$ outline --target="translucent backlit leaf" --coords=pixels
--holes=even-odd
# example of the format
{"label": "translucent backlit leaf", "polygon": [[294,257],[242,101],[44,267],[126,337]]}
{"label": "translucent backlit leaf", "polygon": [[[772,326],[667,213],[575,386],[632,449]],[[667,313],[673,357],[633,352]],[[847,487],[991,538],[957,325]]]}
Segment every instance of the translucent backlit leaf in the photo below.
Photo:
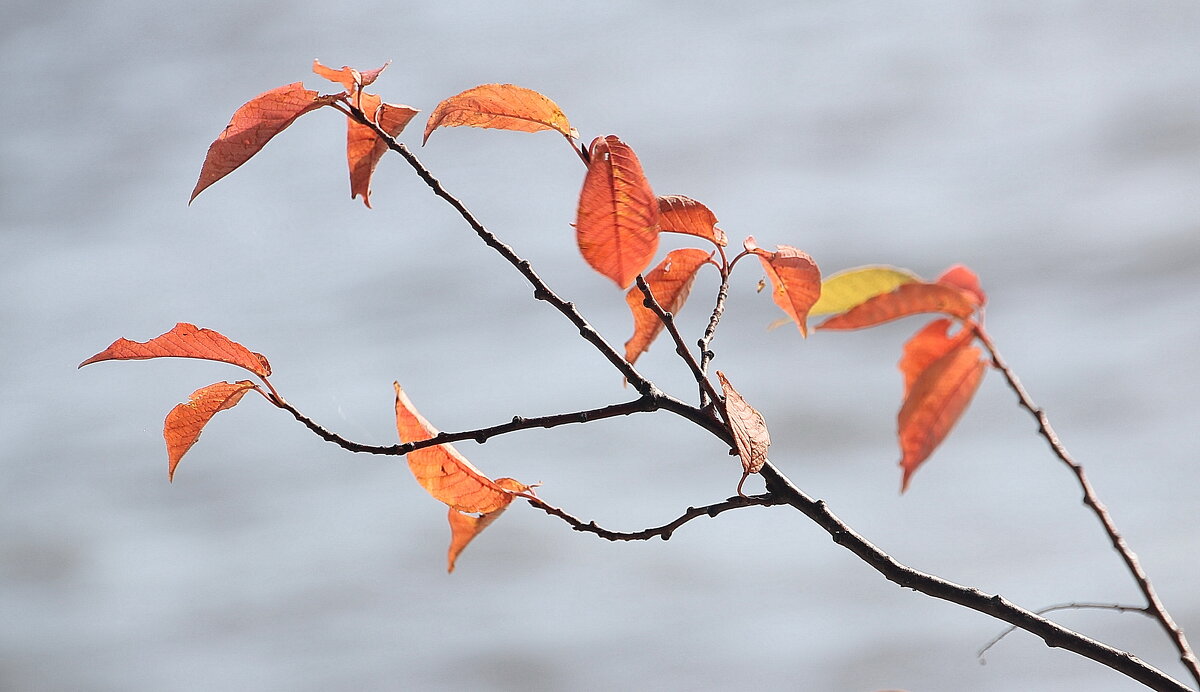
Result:
{"label": "translucent backlit leaf", "polygon": [[982,289],[977,275],[966,266],[961,264],[952,266],[936,279],[937,283],[956,287],[971,294],[980,306],[984,305],[987,299],[986,294]]}
{"label": "translucent backlit leaf", "polygon": [[590,147],[590,161],[580,196],[576,226],[577,244],[586,262],[597,271],[613,280],[624,290],[652,261],[658,245],[659,205],[634,151],[614,135],[594,139]]}
{"label": "translucent backlit leaf", "polygon": [[223,362],[239,366],[264,378],[271,374],[270,364],[263,355],[251,351],[215,331],[201,328],[188,323],[179,323],[169,331],[146,342],[136,342],[121,338],[114,342],[105,350],[82,362],[79,367],[106,360],[147,359],[165,357],[195,358]]}
{"label": "translucent backlit leaf", "polygon": [[253,382],[246,380],[233,383],[227,382],[216,383],[197,390],[190,395],[188,402],[176,405],[166,416],[163,433],[169,458],[169,480],[173,480],[173,475],[180,460],[198,439],[204,427],[218,411],[231,408],[237,404],[246,392],[257,387]]}
{"label": "translucent backlit leaf", "polygon": [[[373,173],[381,157],[387,149],[387,144],[370,127],[348,118],[347,139],[347,158],[349,169],[352,198],[361,196],[365,205],[370,208],[370,184]],[[406,106],[381,103],[381,98],[376,94],[361,93],[357,101],[359,108],[383,130],[393,137],[398,135],[419,111]]]}
{"label": "translucent backlit leaf", "polygon": [[742,484],[750,474],[758,473],[767,460],[768,450],[771,443],[770,436],[763,418],[759,412],[747,403],[743,397],[736,391],[722,372],[717,371],[717,375],[723,390],[725,398],[724,406],[739,456],[742,462],[744,473],[737,489],[740,495]]}
{"label": "translucent backlit leaf", "polygon": [[[677,313],[686,301],[699,268],[708,261],[713,253],[694,248],[683,248],[670,252],[663,261],[647,274],[645,278],[659,304],[668,312]],[[638,287],[634,286],[627,292],[626,299],[632,314],[634,323],[634,334],[625,344],[625,359],[632,364],[647,349],[664,327],[662,320],[644,305],[645,296]]]}
{"label": "translucent backlit leaf", "polygon": [[810,311],[810,316],[819,316],[844,312],[876,296],[891,292],[902,284],[921,281],[920,277],[910,271],[893,267],[875,265],[854,268],[833,274],[823,281],[820,298]]}
{"label": "translucent backlit leaf", "polygon": [[305,113],[333,102],[337,96],[320,96],[318,92],[304,89],[302,83],[296,82],[261,94],[239,108],[225,129],[210,146],[197,183],[189,199],[189,204],[205,189],[240,166],[263,148],[268,141]]}
{"label": "translucent backlit leaf", "polygon": [[909,339],[904,346],[902,358],[898,365],[905,379],[905,397],[910,392],[914,383],[929,366],[947,353],[973,338],[975,331],[971,328],[962,329],[952,337],[947,334],[952,323],[950,319],[941,318],[933,321]]}
{"label": "translucent backlit leaf", "polygon": [[390,60],[379,68],[362,72],[356,69],[345,66],[337,70],[322,65],[318,60],[314,59],[313,68],[314,73],[331,81],[342,85],[347,93],[353,93],[374,82],[383,70],[390,66]]}
{"label": "translucent backlit leaf", "polygon": [[719,246],[725,247],[728,243],[726,234],[716,226],[717,220],[712,211],[699,202],[684,195],[658,196],[659,212],[659,223],[661,231],[687,234],[703,238]]}
{"label": "translucent backlit leaf", "polygon": [[891,292],[873,297],[846,312],[830,318],[816,327],[821,330],[849,330],[870,327],[907,316],[923,313],[940,313],[963,319],[970,317],[978,306],[973,296],[955,287],[936,283],[905,283]]}
{"label": "translucent backlit leaf", "polygon": [[[485,476],[448,443],[413,451],[407,455],[410,469],[420,484],[436,499],[461,512],[476,513],[490,513],[507,506],[513,499],[511,492]],[[416,442],[434,437],[438,432],[416,410],[398,383],[396,383],[396,422],[401,442]]]}
{"label": "translucent backlit leaf", "polygon": [[[467,514],[451,508],[448,513],[448,519],[451,530],[451,541],[448,552],[448,573],[454,571],[457,558],[470,542],[501,515],[507,507],[502,507],[494,511],[480,515]],[[508,490],[516,492],[526,492],[528,487],[510,478],[498,478],[496,484]]]}
{"label": "translucent backlit leaf", "polygon": [[818,300],[821,294],[821,279],[819,267],[808,254],[790,246],[780,244],[775,252],[769,252],[757,246],[752,235],[744,241],[745,249],[759,258],[773,288],[772,299],[796,324],[803,336],[807,337],[807,317],[812,307]]}
{"label": "translucent backlit leaf", "polygon": [[969,345],[969,340],[963,340],[923,370],[911,385],[898,416],[898,434],[902,455],[900,463],[903,470],[902,492],[907,489],[912,475],[946,437],[968,405],[979,385],[988,363],[982,359],[980,349]]}
{"label": "translucent backlit leaf", "polygon": [[511,84],[485,84],[466,90],[439,103],[430,116],[424,132],[423,144],[437,127],[465,126],[533,132],[550,129],[555,130],[573,139],[579,136],[557,104],[538,92]]}

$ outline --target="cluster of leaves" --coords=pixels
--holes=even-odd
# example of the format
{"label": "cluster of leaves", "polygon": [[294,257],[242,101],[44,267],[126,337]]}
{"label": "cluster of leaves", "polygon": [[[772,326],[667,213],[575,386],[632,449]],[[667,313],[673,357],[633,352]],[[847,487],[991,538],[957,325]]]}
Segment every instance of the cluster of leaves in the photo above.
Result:
{"label": "cluster of leaves", "polygon": [[[817,330],[856,330],[922,312],[946,315],[923,328],[906,344],[900,366],[905,379],[905,399],[898,418],[904,489],[912,474],[945,437],[969,402],[988,363],[973,342],[985,297],[974,274],[960,265],[928,283],[907,270],[864,266],[822,279],[817,263],[804,251],[784,244],[766,251],[749,235],[736,256],[727,256],[728,239],[710,208],[684,195],[656,196],[633,149],[616,135],[598,136],[585,146],[577,144],[579,134],[556,103],[538,92],[510,84],[486,84],[464,91],[439,103],[425,124],[423,144],[438,127],[466,126],[532,132],[551,130],[562,134],[586,165],[574,227],[579,252],[588,265],[626,291],[634,332],[625,345],[624,359],[632,366],[687,301],[701,267],[713,266],[724,288],[735,266],[745,257],[756,256],[771,285],[771,298],[805,337],[810,316],[828,315]],[[336,70],[314,61],[313,72],[343,87],[341,92],[321,95],[298,82],[267,91],[241,106],[209,149],[190,200],[246,162],[300,116],[323,107],[335,107],[347,116],[347,157],[352,195],[370,206],[370,179],[391,138],[399,135],[418,112],[407,106],[386,103],[377,95],[365,91],[388,65],[364,72],[346,66]],[[262,381],[219,382],[198,390],[168,414],[164,428],[171,479],[180,460],[216,413],[233,407],[251,390],[278,407],[292,409],[269,382],[271,370],[266,358],[213,331],[182,322],[169,331],[144,343],[120,339],[80,365],[109,360],[181,357],[219,361],[244,368]],[[408,453],[409,466],[421,486],[448,507],[453,536],[448,565],[451,569],[460,550],[517,497],[535,498],[531,487],[509,478],[489,479],[449,444],[427,444]],[[742,482],[766,464],[770,438],[763,416],[738,393],[724,373],[717,372],[721,395],[705,381],[742,463]],[[401,443],[429,442],[438,433],[417,411],[396,383],[396,422]],[[682,234],[704,241],[708,248],[688,247],[671,250],[652,269],[662,232]],[[962,325],[955,334],[949,333],[953,319]]]}

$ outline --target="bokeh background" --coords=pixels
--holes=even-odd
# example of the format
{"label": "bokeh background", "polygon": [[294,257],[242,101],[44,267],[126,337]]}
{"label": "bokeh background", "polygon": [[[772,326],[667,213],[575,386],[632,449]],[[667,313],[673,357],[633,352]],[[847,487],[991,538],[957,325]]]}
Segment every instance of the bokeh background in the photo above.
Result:
{"label": "bokeh background", "polygon": [[[445,509],[425,494],[399,459],[356,456],[323,442],[255,396],[215,420],[168,485],[160,421],[191,390],[242,373],[198,360],[75,365],[121,336],[145,340],[184,320],[219,330],[271,358],[279,390],[322,424],[364,443],[394,443],[391,382],[398,379],[433,424],[449,431],[620,401],[630,396],[614,371],[393,156],[379,165],[372,211],[348,197],[341,116],[327,110],[304,117],[249,164],[186,205],[206,148],[241,102],[293,80],[332,90],[308,72],[312,59],[367,68],[394,60],[376,86],[385,99],[429,111],[439,100],[479,83],[508,81],[542,91],[561,105],[585,138],[616,132],[636,149],[656,190],[706,201],[731,237],[800,246],[828,272],[872,262],[904,266],[929,277],[960,261],[983,276],[990,332],[1091,477],[1181,625],[1200,638],[1200,445],[1196,400],[1200,301],[1200,7],[1189,1],[636,3],[632,2],[39,2],[6,3],[0,58],[9,76],[0,132],[0,344],[0,688],[13,690],[646,689],[1135,690],[1118,674],[1016,632],[979,661],[975,654],[1001,623],[889,584],[793,511],[753,508],[691,523],[668,542],[609,544],[516,505],[445,574]],[[894,436],[900,345],[923,321],[801,340],[793,328],[765,329],[778,315],[751,265],[739,267],[715,361],[768,419],[776,464],[898,560],[1035,608],[1070,601],[1139,603],[1138,594],[1073,485],[999,378],[990,373],[963,421],[901,497]],[[487,473],[543,482],[544,498],[613,529],[638,530],[732,493],[740,469],[709,436],[665,413],[513,435],[459,448]],[[583,169],[559,136],[462,129],[438,131],[418,154],[439,177],[617,345],[631,332],[622,294],[579,259],[570,226]],[[1172,649],[1151,620],[1124,613],[1071,611],[1055,618],[1183,676]],[[644,358],[644,371],[670,392],[692,396],[686,371],[661,344]],[[713,276],[702,276],[681,321],[695,335],[712,304]],[[423,116],[403,138],[418,145]]]}

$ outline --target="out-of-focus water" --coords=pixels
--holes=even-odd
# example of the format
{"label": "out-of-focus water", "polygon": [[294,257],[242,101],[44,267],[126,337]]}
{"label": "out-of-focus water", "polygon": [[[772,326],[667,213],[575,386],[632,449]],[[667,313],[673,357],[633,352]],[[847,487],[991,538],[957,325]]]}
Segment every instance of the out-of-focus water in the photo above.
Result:
{"label": "out-of-focus water", "polygon": [[[376,85],[386,99],[424,109],[473,84],[514,81],[554,97],[586,138],[615,131],[636,149],[657,192],[687,194],[709,203],[732,238],[801,246],[828,271],[882,261],[932,275],[959,261],[976,269],[990,294],[988,328],[1092,479],[1181,625],[1200,637],[1200,516],[1195,345],[1200,339],[1200,9],[1193,2],[784,2],[716,7],[686,3],[16,2],[5,7],[0,56],[10,78],[0,134],[0,310],[4,363],[0,371],[0,688],[16,690],[641,689],[1135,690],[1118,674],[1014,633],[978,664],[974,651],[1002,628],[993,619],[896,588],[837,546],[796,513],[753,508],[690,524],[667,543],[607,544],[517,506],[466,551],[454,576],[444,574],[445,514],[394,460],[356,456],[322,442],[256,398],[217,418],[168,485],[159,425],[168,409],[201,385],[241,376],[226,366],[188,361],[75,365],[119,336],[147,339],[184,320],[217,329],[270,357],[282,393],[323,424],[363,443],[393,443],[391,381],[396,378],[435,425],[452,430],[623,400],[620,378],[396,159],[380,164],[371,211],[348,199],[340,119],[330,111],[304,117],[248,165],[185,206],[206,148],[239,104],[268,88],[305,79],[313,56],[330,65],[391,66]],[[1070,481],[994,373],[959,427],[900,497],[893,436],[900,344],[921,322],[801,340],[793,329],[764,330],[777,314],[749,265],[738,272],[715,361],[770,423],[774,459],[796,482],[901,561],[1035,608],[1068,601],[1138,602],[1138,595]],[[731,493],[739,468],[706,435],[663,414],[508,436],[459,448],[488,473],[542,482],[545,499],[611,528],[640,529]],[[583,168],[556,135],[439,130],[419,155],[442,180],[617,344],[630,332],[623,296],[578,258],[570,225]],[[1059,613],[1059,620],[1183,676],[1165,639],[1149,620],[1104,611]],[[687,372],[661,344],[644,358],[644,371],[667,390],[690,397]],[[682,324],[697,331],[707,309],[689,305]],[[711,276],[692,295],[710,305]]]}

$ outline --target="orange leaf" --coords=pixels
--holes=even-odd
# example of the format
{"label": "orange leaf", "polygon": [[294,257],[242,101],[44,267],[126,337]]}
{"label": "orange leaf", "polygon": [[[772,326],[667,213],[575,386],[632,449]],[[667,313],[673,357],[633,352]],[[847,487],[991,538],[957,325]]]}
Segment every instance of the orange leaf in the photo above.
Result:
{"label": "orange leaf", "polygon": [[949,319],[942,318],[931,322],[913,336],[905,345],[899,367],[905,379],[905,397],[910,393],[913,384],[930,365],[946,354],[973,338],[975,331],[971,328],[964,328],[953,337],[948,336],[948,330],[952,323]]}
{"label": "orange leaf", "polygon": [[573,139],[578,137],[578,132],[573,128],[560,108],[551,100],[538,92],[511,84],[485,84],[466,90],[439,103],[430,116],[424,132],[423,144],[437,127],[467,126],[529,132],[553,129]]}
{"label": "orange leaf", "polygon": [[[349,166],[352,198],[361,195],[365,205],[370,209],[370,181],[377,164],[387,148],[386,142],[378,136],[372,128],[348,118],[347,141],[347,158]],[[407,106],[386,104],[376,94],[360,93],[358,101],[359,108],[393,138],[400,133],[418,111]]]}
{"label": "orange leaf", "polygon": [[[436,499],[461,512],[490,513],[507,506],[514,498],[509,490],[485,476],[448,443],[410,452],[407,456],[410,469],[420,484]],[[402,442],[416,442],[434,437],[438,432],[416,410],[398,383],[395,383],[397,430]]]}
{"label": "orange leaf", "polygon": [[242,367],[259,376],[266,377],[271,374],[270,364],[263,355],[250,351],[216,331],[200,328],[188,323],[179,323],[168,332],[145,342],[136,342],[121,338],[114,342],[105,350],[82,362],[79,367],[106,360],[148,359],[163,357],[176,357],[193,358],[223,362]]}
{"label": "orange leaf", "polygon": [[[448,512],[448,518],[452,533],[451,542],[448,552],[448,572],[453,572],[457,558],[470,542],[501,515],[507,507],[502,507],[494,511],[477,516],[461,512],[452,508]],[[528,491],[528,487],[510,478],[501,478],[496,480],[497,485],[516,492]]]}
{"label": "orange leaf", "polygon": [[[676,313],[682,308],[689,294],[698,269],[709,260],[713,253],[694,248],[684,248],[672,251],[645,277],[656,299],[666,312]],[[645,296],[638,287],[634,285],[627,294],[626,299],[633,316],[635,334],[625,343],[625,359],[632,364],[645,351],[661,331],[664,325],[660,318],[644,305]]]}
{"label": "orange leaf", "polygon": [[987,364],[981,357],[981,349],[969,345],[969,340],[964,340],[925,368],[912,384],[898,415],[898,434],[902,455],[900,464],[903,469],[902,492],[907,489],[911,476],[945,438],[968,405],[980,383]]}
{"label": "orange leaf", "polygon": [[986,303],[986,294],[982,289],[977,275],[964,265],[959,264],[949,268],[940,276],[936,279],[936,283],[957,287],[971,294],[980,306]]}
{"label": "orange leaf", "polygon": [[956,287],[935,283],[919,283],[915,282],[901,285],[891,292],[876,296],[841,314],[828,319],[816,327],[823,330],[849,330],[869,327],[907,316],[923,313],[943,313],[962,319],[968,318],[979,307],[973,296]]}
{"label": "orange leaf", "polygon": [[807,337],[807,314],[819,298],[821,290],[821,279],[819,267],[809,255],[793,247],[785,245],[777,246],[777,252],[768,252],[758,247],[752,235],[744,241],[745,250],[758,256],[773,286],[772,300],[796,323],[803,337]]}
{"label": "orange leaf", "polygon": [[225,129],[210,146],[199,178],[189,200],[189,204],[206,188],[239,167],[264,147],[267,142],[302,115],[334,101],[337,96],[320,96],[318,92],[304,89],[302,83],[296,82],[261,94],[239,108]]}
{"label": "orange leaf", "polygon": [[727,236],[722,230],[716,227],[717,220],[713,212],[700,202],[685,196],[672,195],[657,197],[660,213],[659,224],[662,231],[680,233],[698,236],[723,247],[728,244]]}
{"label": "orange leaf", "polygon": [[769,434],[764,420],[760,413],[747,403],[741,395],[735,390],[721,371],[716,371],[725,396],[725,409],[738,453],[744,469],[743,477],[737,489],[740,495],[743,482],[750,474],[759,472],[766,461],[768,449],[771,443]]}
{"label": "orange leaf", "polygon": [[623,290],[652,262],[658,243],[659,205],[632,149],[614,135],[594,139],[590,147],[590,161],[580,197],[576,226],[577,242],[581,253],[590,266],[611,279]]}
{"label": "orange leaf", "polygon": [[169,480],[173,480],[173,475],[179,462],[184,455],[198,439],[203,428],[217,412],[231,408],[236,405],[247,391],[258,388],[252,381],[244,380],[235,383],[225,382],[216,383],[197,390],[190,395],[188,402],[176,405],[166,416],[163,433],[169,458]]}
{"label": "orange leaf", "polygon": [[320,64],[319,60],[314,59],[313,68],[314,73],[331,81],[342,85],[347,93],[352,93],[374,82],[382,71],[390,65],[390,60],[379,68],[363,72],[356,69],[344,66],[338,71]]}

